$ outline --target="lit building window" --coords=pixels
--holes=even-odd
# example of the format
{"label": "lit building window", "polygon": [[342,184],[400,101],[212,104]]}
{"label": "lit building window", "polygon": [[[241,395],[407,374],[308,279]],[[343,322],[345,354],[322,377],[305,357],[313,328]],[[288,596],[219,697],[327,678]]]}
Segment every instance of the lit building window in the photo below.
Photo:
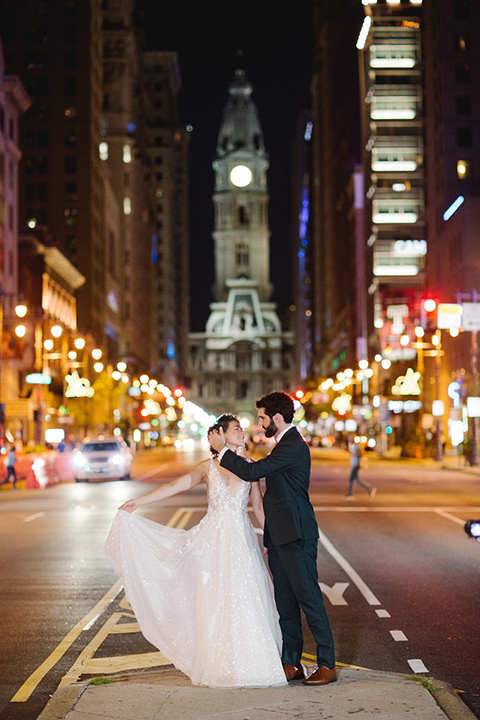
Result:
{"label": "lit building window", "polygon": [[123,147],[123,162],[129,164],[132,160],[131,149],[130,145],[126,144]]}
{"label": "lit building window", "polygon": [[99,145],[99,156],[102,161],[104,161],[108,160],[109,154],[108,142],[101,142]]}
{"label": "lit building window", "polygon": [[467,179],[471,177],[471,162],[464,160],[458,160],[457,163],[457,175],[460,180]]}
{"label": "lit building window", "polygon": [[125,197],[123,201],[123,206],[124,214],[127,215],[131,214],[132,210],[131,205],[131,200],[129,197]]}

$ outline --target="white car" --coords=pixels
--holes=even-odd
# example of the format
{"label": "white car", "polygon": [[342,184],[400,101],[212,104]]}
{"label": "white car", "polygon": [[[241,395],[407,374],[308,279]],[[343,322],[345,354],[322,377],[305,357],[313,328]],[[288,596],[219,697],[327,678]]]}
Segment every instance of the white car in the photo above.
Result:
{"label": "white car", "polygon": [[74,453],[73,462],[74,477],[76,482],[109,479],[129,479],[132,460],[132,452],[123,439],[115,437],[109,438],[85,439],[78,452]]}

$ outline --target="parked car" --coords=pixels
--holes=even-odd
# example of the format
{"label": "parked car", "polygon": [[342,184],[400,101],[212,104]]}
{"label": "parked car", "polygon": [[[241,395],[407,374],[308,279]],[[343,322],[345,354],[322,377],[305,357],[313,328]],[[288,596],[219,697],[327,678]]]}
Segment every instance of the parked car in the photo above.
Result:
{"label": "parked car", "polygon": [[74,476],[76,482],[95,480],[120,479],[129,479],[132,460],[132,454],[130,449],[123,439],[117,437],[109,438],[100,437],[96,439],[85,438],[80,448],[74,455],[73,460]]}

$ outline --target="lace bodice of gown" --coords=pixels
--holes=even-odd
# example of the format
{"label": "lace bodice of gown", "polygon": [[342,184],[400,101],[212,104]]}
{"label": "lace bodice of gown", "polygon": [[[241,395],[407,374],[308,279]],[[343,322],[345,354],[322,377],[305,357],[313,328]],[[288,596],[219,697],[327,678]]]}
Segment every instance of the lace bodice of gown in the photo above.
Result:
{"label": "lace bodice of gown", "polygon": [[231,482],[227,484],[220,471],[216,462],[212,459],[210,463],[208,478],[208,510],[207,515],[218,514],[231,514],[238,515],[240,519],[248,521],[248,515],[247,510],[250,491],[250,484],[241,480]]}

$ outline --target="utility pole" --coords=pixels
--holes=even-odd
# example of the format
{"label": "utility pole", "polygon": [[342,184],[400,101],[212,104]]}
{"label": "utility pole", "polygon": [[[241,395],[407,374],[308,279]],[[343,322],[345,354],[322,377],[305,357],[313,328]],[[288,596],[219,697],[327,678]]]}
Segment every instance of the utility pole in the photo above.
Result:
{"label": "utility pole", "polygon": [[[440,400],[440,376],[442,348],[441,341],[441,331],[437,329],[436,336],[438,340],[435,344],[435,391],[437,400]],[[441,435],[442,437],[442,416],[436,416],[435,439],[435,460],[440,461],[443,459],[443,449]]]}
{"label": "utility pole", "polygon": [[[479,454],[478,450],[479,436],[479,417],[472,417],[471,420],[472,425],[471,426],[471,465],[475,466],[479,465]],[[477,331],[472,331],[471,336],[472,336],[471,351],[472,375],[473,392],[477,393],[478,373],[478,354]]]}
{"label": "utility pole", "polygon": [[[478,312],[470,313],[469,319],[465,322],[465,316],[464,319],[464,329],[471,331],[471,359],[472,381],[472,392],[478,395],[478,349],[477,334],[480,327],[480,318]],[[470,417],[470,435],[471,445],[470,464],[473,466],[479,466],[479,417]],[[471,304],[471,309],[475,311],[475,305],[477,305],[476,311],[480,311],[480,307],[478,303],[480,296],[474,288],[471,293],[457,293],[457,302],[462,303],[462,299],[467,299]],[[464,316],[466,313],[466,305],[464,308]]]}

